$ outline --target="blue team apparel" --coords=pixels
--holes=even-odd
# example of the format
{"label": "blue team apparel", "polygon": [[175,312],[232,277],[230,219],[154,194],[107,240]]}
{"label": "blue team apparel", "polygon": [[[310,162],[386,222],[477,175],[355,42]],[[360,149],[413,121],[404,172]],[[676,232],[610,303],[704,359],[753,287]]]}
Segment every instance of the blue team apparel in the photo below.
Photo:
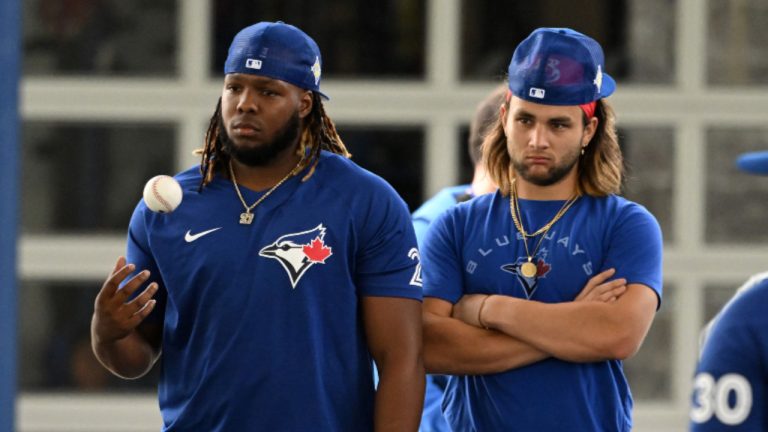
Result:
{"label": "blue team apparel", "polygon": [[509,85],[510,90],[515,96],[531,102],[549,105],[580,105],[610,96],[614,92],[616,85],[612,77],[605,73],[604,54],[598,42],[588,36],[568,28],[540,28],[535,30],[516,48],[508,67]]}
{"label": "blue team apparel", "polygon": [[[548,303],[572,301],[591,277],[608,268],[616,268],[616,277],[626,278],[629,284],[643,284],[653,289],[661,302],[662,290],[662,237],[657,221],[644,207],[617,196],[599,198],[582,196],[548,232],[534,258],[538,274],[531,278],[524,277],[519,267],[528,260],[523,243],[512,221],[508,198],[498,193],[478,197],[448,210],[433,223],[422,246],[424,294],[455,303],[465,294],[499,294]],[[527,366],[497,374],[450,377],[443,405],[445,417],[454,431],[535,431],[539,432],[598,431],[629,431],[631,427],[632,396],[622,370],[622,362],[617,360],[589,363],[576,363],[550,358]],[[565,201],[538,201],[519,199],[522,222],[530,231],[543,226],[559,211]]]}
{"label": "blue team apparel", "polygon": [[313,39],[297,27],[279,21],[277,22],[261,22],[242,29],[234,38],[229,48],[224,67],[224,74],[240,73],[264,76],[290,83],[303,89],[313,91],[328,99],[326,95],[320,91],[320,83],[322,72],[322,57],[318,46]]}
{"label": "blue team apparel", "polygon": [[[419,245],[423,244],[426,233],[430,224],[442,213],[455,205],[462,196],[471,195],[471,186],[467,184],[445,188],[420,206],[412,215],[414,229]],[[419,432],[450,432],[450,428],[443,417],[442,410],[443,395],[449,378],[445,375],[427,374],[424,407]]]}
{"label": "blue team apparel", "polygon": [[[345,158],[323,151],[316,172],[305,182],[300,181],[307,170],[287,180],[255,209],[253,225],[239,225],[239,216],[244,210],[231,181],[218,176],[199,193],[200,175],[197,167],[176,175],[185,194],[182,204],[171,214],[152,213],[140,202],[132,217],[128,239],[128,261],[152,271],[153,279],[159,283],[158,304],[149,319],[164,323],[159,400],[165,431],[372,431],[374,398],[371,362],[359,305],[363,296],[401,297],[418,300],[422,297],[417,248],[406,204],[387,183]],[[241,187],[246,202],[253,203],[263,194]]]}
{"label": "blue team apparel", "polygon": [[766,311],[768,304],[768,271],[751,278],[715,318],[704,343],[695,378],[690,415],[690,430],[695,432],[714,431],[768,431],[768,315]]}

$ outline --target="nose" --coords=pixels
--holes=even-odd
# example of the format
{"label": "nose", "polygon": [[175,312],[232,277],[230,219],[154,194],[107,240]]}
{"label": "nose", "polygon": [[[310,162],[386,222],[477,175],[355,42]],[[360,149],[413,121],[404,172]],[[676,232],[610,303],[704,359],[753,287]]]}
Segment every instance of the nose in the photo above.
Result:
{"label": "nose", "polygon": [[530,129],[530,133],[528,142],[528,146],[533,149],[544,149],[549,147],[547,129],[545,126],[538,122],[535,126]]}
{"label": "nose", "polygon": [[237,106],[238,112],[244,113],[245,112],[256,112],[258,109],[258,100],[254,92],[248,89],[244,89],[240,94]]}

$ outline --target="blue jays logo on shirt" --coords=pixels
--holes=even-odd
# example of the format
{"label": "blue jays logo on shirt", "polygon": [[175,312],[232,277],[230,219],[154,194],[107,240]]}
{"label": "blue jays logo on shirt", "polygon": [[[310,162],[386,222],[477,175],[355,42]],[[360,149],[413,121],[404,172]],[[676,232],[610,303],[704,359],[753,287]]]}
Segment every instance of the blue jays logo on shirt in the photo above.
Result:
{"label": "blue jays logo on shirt", "polygon": [[536,263],[537,271],[535,276],[529,278],[524,276],[520,270],[521,266],[529,260],[524,257],[520,257],[515,263],[505,264],[501,266],[501,269],[505,271],[516,275],[517,279],[521,284],[527,299],[531,299],[537,288],[539,278],[545,277],[551,269],[551,265],[545,261],[543,257],[538,257]]}
{"label": "blue jays logo on shirt", "polygon": [[332,255],[332,248],[323,243],[326,230],[322,223],[312,229],[296,233],[290,233],[281,236],[271,244],[262,248],[259,252],[260,256],[277,260],[286,271],[294,289],[303,275],[315,264],[325,264],[326,260]]}

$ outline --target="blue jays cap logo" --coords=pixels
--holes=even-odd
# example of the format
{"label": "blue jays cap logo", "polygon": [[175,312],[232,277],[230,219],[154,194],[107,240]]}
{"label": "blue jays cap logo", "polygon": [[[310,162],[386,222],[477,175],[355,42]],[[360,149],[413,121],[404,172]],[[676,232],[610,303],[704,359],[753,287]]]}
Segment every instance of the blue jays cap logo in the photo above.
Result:
{"label": "blue jays cap logo", "polygon": [[291,284],[294,289],[304,274],[315,264],[325,264],[327,259],[332,255],[332,249],[324,243],[326,228],[320,223],[315,229],[283,235],[271,244],[262,248],[259,252],[260,256],[277,260],[283,266],[289,277]]}
{"label": "blue jays cap logo", "polygon": [[517,279],[520,283],[527,299],[531,299],[538,286],[539,278],[544,277],[548,274],[551,269],[551,265],[542,258],[538,256],[536,263],[537,271],[535,276],[529,278],[524,276],[520,270],[521,266],[529,260],[524,257],[520,257],[515,263],[505,264],[501,266],[501,269],[506,272],[516,275]]}

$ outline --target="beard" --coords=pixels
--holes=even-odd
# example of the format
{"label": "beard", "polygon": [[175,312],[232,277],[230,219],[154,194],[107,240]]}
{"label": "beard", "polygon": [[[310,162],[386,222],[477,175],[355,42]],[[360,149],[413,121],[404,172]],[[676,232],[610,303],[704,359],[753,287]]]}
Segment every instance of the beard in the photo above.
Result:
{"label": "beard", "polygon": [[577,165],[579,161],[581,148],[579,146],[575,151],[568,153],[563,156],[562,162],[549,168],[545,174],[533,174],[530,169],[530,165],[526,165],[523,161],[518,159],[513,156],[511,158],[512,165],[516,173],[523,179],[528,182],[538,186],[550,186],[556,184],[569,174],[573,168]]}
{"label": "beard", "polygon": [[219,136],[222,146],[222,151],[239,162],[247,166],[254,167],[261,167],[269,165],[272,162],[283,152],[295,143],[300,131],[300,122],[298,109],[293,114],[286,122],[280,130],[278,130],[272,140],[256,147],[250,147],[238,146],[229,136],[226,130],[221,114],[219,114]]}

